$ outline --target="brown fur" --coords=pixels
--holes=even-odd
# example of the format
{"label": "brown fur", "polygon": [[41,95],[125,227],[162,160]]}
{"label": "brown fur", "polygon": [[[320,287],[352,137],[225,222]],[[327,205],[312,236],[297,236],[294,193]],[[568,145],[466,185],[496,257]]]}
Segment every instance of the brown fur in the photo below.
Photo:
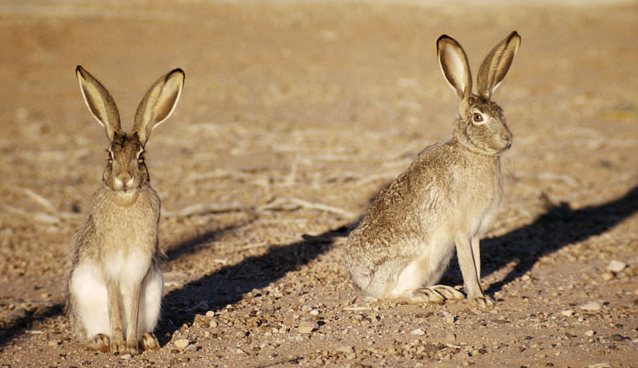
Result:
{"label": "brown fur", "polygon": [[[451,38],[443,36],[438,40],[439,58],[444,75],[459,97],[459,116],[455,122],[452,137],[447,142],[435,144],[424,149],[407,169],[376,198],[362,222],[350,235],[347,242],[345,261],[355,286],[367,296],[377,298],[392,298],[416,302],[457,298],[459,294],[451,288],[434,284],[439,280],[456,248],[468,296],[482,306],[492,305],[493,301],[485,295],[480,285],[480,259],[479,238],[487,229],[502,198],[502,189],[500,155],[511,146],[512,135],[508,128],[501,108],[490,100],[490,95],[508,71],[492,60],[490,55],[500,55],[503,63],[509,66],[520,41],[517,33],[513,33],[491,52],[484,62],[493,66],[498,76],[480,76],[479,81],[491,81],[492,85],[480,85],[478,90],[489,91],[489,96],[471,94],[471,79],[467,60],[461,46]],[[480,68],[487,74],[491,68]],[[502,49],[506,49],[510,54],[503,55]]]}
{"label": "brown fur", "polygon": [[160,216],[160,199],[150,185],[149,173],[144,160],[144,148],[150,132],[170,115],[181,93],[184,76],[182,70],[174,70],[156,82],[147,93],[141,103],[136,116],[133,133],[121,132],[120,120],[114,100],[103,86],[85,70],[78,66],[77,75],[86,104],[97,121],[105,128],[109,143],[108,152],[109,156],[103,175],[103,184],[94,195],[91,213],[77,235],[72,257],[72,268],[68,283],[69,290],[68,311],[75,335],[92,350],[136,354],[140,346],[145,349],[154,349],[159,347],[157,340],[152,333],[159,317],[162,281],[159,265],[161,254],[158,239],[158,228]]}

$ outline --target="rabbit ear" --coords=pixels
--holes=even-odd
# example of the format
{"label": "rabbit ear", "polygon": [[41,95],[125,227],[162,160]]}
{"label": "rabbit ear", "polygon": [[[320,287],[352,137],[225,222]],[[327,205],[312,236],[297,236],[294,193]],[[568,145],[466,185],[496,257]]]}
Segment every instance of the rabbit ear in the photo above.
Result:
{"label": "rabbit ear", "polygon": [[490,98],[504,78],[508,71],[512,63],[514,57],[520,45],[521,39],[517,32],[514,31],[496,46],[486,57],[480,67],[477,81],[478,85],[478,91],[479,95],[485,98]]}
{"label": "rabbit ear", "polygon": [[454,39],[446,35],[441,35],[437,41],[437,51],[440,67],[446,79],[450,85],[455,91],[459,99],[466,100],[470,97],[472,88],[471,74],[467,57],[461,45]]}
{"label": "rabbit ear", "polygon": [[102,84],[89,73],[79,65],[76,68],[76,73],[84,100],[88,108],[96,120],[105,128],[108,139],[112,142],[115,132],[119,132],[121,128],[119,113],[117,107],[113,98]]}
{"label": "rabbit ear", "polygon": [[134,120],[134,131],[137,133],[141,143],[145,145],[152,130],[166,120],[172,113],[180,97],[185,77],[184,72],[179,68],[173,70],[154,83],[144,97],[138,106]]}

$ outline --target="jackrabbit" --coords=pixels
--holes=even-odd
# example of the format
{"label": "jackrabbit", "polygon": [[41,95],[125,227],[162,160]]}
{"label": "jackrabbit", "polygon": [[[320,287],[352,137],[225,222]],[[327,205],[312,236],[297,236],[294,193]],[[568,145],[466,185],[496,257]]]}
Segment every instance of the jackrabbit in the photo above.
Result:
{"label": "jackrabbit", "polygon": [[459,116],[455,122],[452,136],[447,142],[435,144],[424,149],[404,172],[379,194],[359,226],[349,236],[346,246],[346,264],[353,282],[367,297],[382,299],[400,299],[410,302],[440,302],[446,299],[462,299],[464,295],[450,286],[436,285],[447,267],[455,246],[468,297],[481,307],[491,307],[495,302],[483,292],[480,283],[480,257],[479,238],[487,229],[494,216],[502,196],[500,155],[511,146],[512,137],[501,108],[490,99],[508,71],[522,39],[513,31],[488,54],[479,69],[477,94],[472,93],[472,79],[466,54],[458,42],[444,34],[437,41],[438,60],[443,74],[459,99]]}
{"label": "jackrabbit", "polygon": [[181,93],[185,76],[182,70],[175,69],[154,83],[140,103],[135,114],[133,133],[122,132],[118,110],[112,97],[102,84],[79,65],[76,72],[85,102],[95,119],[105,128],[109,143],[108,153],[109,157],[103,175],[103,183],[94,195],[91,213],[76,237],[68,286],[69,290],[68,311],[75,335],[91,349],[95,350],[134,354],[138,353],[140,344],[143,350],[160,348],[153,331],[159,318],[163,281],[159,265],[161,254],[158,242],[158,226],[160,215],[160,199],[151,187],[148,171],[144,161],[145,146],[152,130],[167,119],[174,109]]}

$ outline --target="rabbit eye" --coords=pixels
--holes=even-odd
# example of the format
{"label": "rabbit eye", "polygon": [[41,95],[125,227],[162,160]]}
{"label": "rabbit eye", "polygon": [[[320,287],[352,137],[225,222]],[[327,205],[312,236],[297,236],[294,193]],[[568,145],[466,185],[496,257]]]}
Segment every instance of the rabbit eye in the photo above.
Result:
{"label": "rabbit eye", "polygon": [[145,151],[141,150],[137,153],[137,158],[139,164],[144,163],[144,152]]}
{"label": "rabbit eye", "polygon": [[479,113],[474,113],[473,116],[473,122],[475,123],[479,123],[483,122],[483,116]]}
{"label": "rabbit eye", "polygon": [[109,149],[107,149],[108,155],[109,155],[108,158],[108,163],[112,163],[113,161],[113,156],[114,158],[113,152]]}

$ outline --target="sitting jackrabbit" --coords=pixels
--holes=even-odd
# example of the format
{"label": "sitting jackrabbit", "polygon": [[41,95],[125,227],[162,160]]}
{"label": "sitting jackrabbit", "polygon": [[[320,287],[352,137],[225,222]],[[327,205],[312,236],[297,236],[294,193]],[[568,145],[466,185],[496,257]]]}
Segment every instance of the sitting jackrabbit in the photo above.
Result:
{"label": "sitting jackrabbit", "polygon": [[435,144],[424,149],[406,170],[378,196],[359,226],[350,234],[346,246],[346,264],[354,283],[366,296],[374,298],[402,299],[411,302],[438,302],[448,299],[460,299],[464,296],[454,288],[436,284],[446,269],[455,247],[468,297],[482,307],[492,306],[495,302],[483,293],[480,283],[480,259],[479,238],[486,230],[494,217],[502,196],[500,155],[512,145],[512,135],[506,124],[502,109],[490,98],[507,73],[520,44],[520,36],[514,31],[487,55],[479,70],[477,94],[472,93],[472,79],[466,54],[458,42],[443,34],[437,41],[438,58],[443,74],[459,98],[459,115],[454,125],[453,135],[447,142]]}
{"label": "sitting jackrabbit", "polygon": [[73,252],[72,269],[68,283],[69,292],[68,311],[76,336],[94,350],[136,354],[141,346],[143,350],[160,348],[153,331],[159,318],[163,281],[159,265],[161,254],[158,242],[158,226],[160,215],[160,199],[151,187],[148,171],[144,161],[145,146],[152,130],[167,119],[172,112],[180,96],[185,76],[182,70],[175,69],[157,81],[150,89],[140,103],[135,115],[133,132],[129,133],[122,131],[117,107],[109,92],[92,76],[79,65],[76,72],[85,102],[96,120],[105,128],[109,142],[107,163],[104,172],[102,185],[94,195],[91,213],[77,235]]}

